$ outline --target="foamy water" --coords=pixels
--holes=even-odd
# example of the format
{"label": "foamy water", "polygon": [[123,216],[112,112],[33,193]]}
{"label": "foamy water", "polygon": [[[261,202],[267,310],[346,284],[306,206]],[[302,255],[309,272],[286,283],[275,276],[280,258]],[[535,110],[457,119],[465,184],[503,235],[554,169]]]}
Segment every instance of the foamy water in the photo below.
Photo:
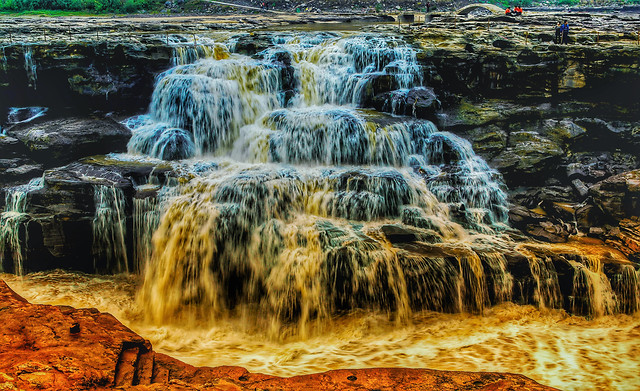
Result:
{"label": "foamy water", "polygon": [[30,274],[22,278],[6,274],[0,275],[17,292],[33,303],[94,307],[113,314],[125,324],[152,342],[155,350],[198,366],[238,365],[253,371],[283,376],[290,376],[342,368],[389,367],[410,367],[446,370],[497,371],[521,373],[539,382],[566,390],[640,390],[640,315],[618,315],[600,317],[592,320],[568,315],[563,311],[537,309],[533,307],[505,304],[487,309],[483,315],[424,312],[415,314],[408,323],[399,324],[383,314],[356,312],[320,325],[305,339],[291,335],[275,340],[256,327],[254,323],[238,318],[220,320],[210,325],[154,326],[146,323],[135,297],[140,281],[134,276],[97,276],[56,271]]}

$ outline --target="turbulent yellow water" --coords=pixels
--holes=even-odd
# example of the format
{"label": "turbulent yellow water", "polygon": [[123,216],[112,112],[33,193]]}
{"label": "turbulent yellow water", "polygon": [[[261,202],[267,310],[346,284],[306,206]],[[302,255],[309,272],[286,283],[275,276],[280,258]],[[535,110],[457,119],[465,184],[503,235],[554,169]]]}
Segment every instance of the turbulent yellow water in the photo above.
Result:
{"label": "turbulent yellow water", "polygon": [[567,315],[564,311],[539,310],[533,307],[505,304],[485,310],[484,315],[448,314],[425,312],[414,315],[407,324],[398,324],[382,314],[356,313],[336,319],[304,340],[291,336],[276,341],[239,319],[219,321],[217,325],[157,326],[146,324],[135,299],[139,281],[133,276],[96,276],[57,271],[31,274],[21,278],[6,274],[0,275],[17,292],[33,303],[72,305],[76,307],[94,307],[113,314],[125,324],[152,342],[156,350],[196,365],[238,365],[257,372],[286,376],[343,368],[386,367],[400,366],[448,370],[503,371],[524,374],[542,383],[567,390],[640,390],[640,316],[617,315],[600,317],[592,320]]}

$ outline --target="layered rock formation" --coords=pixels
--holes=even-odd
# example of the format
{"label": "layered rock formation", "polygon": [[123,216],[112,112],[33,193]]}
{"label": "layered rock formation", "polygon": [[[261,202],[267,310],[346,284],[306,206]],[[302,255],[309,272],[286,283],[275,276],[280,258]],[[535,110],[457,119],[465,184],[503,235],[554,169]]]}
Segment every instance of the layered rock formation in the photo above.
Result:
{"label": "layered rock formation", "polygon": [[116,389],[141,390],[308,390],[315,389],[332,390],[393,389],[414,390],[509,390],[553,390],[520,375],[497,373],[448,372],[423,369],[363,369],[331,371],[319,374],[284,378],[252,373],[238,367],[197,368],[153,351],[151,344],[121,324],[111,315],[92,309],[76,309],[64,306],[32,305],[10,289],[4,282],[0,280],[0,322],[3,326],[0,336],[0,388],[7,390],[93,390]]}

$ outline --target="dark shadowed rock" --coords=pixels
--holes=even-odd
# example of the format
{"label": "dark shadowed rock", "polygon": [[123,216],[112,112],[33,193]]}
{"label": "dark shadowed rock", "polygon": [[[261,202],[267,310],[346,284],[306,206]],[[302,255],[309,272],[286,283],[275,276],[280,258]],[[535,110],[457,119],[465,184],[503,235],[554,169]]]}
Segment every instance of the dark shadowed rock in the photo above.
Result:
{"label": "dark shadowed rock", "polygon": [[608,218],[615,220],[622,220],[629,216],[640,216],[640,170],[635,170],[610,177],[596,184],[590,188],[590,193],[594,199],[594,203],[603,211]]}
{"label": "dark shadowed rock", "polygon": [[22,142],[29,151],[29,157],[47,167],[59,166],[68,163],[81,157],[116,152],[124,152],[131,133],[128,128],[110,119],[101,120],[91,119],[70,118],[18,125],[10,129],[9,134]]}
{"label": "dark shadowed rock", "polygon": [[12,185],[20,183],[24,183],[33,178],[42,175],[43,167],[28,157],[28,149],[17,139],[12,137],[0,135],[0,186],[5,185]]}
{"label": "dark shadowed rock", "polygon": [[425,87],[417,87],[407,90],[398,90],[376,95],[373,99],[373,105],[377,110],[399,115],[407,115],[425,119],[431,119],[435,118],[435,113],[440,107],[440,102],[432,89]]}

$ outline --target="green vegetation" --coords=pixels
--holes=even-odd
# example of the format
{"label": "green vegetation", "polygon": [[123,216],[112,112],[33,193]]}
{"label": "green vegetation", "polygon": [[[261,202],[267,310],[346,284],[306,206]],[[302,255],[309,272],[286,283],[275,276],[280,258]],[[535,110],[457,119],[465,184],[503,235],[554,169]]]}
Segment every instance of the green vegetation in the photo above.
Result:
{"label": "green vegetation", "polygon": [[43,14],[55,16],[83,14],[108,13],[132,13],[140,11],[147,11],[159,8],[160,0],[0,0],[0,12],[6,13],[8,12],[26,14]]}

